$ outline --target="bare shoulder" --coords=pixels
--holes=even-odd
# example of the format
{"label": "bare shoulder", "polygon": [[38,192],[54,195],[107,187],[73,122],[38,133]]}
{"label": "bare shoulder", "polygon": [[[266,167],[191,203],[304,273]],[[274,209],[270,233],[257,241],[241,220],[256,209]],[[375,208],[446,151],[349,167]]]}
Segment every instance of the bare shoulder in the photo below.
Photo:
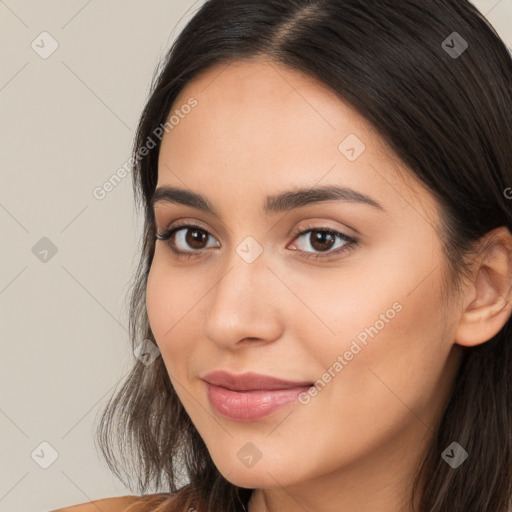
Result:
{"label": "bare shoulder", "polygon": [[121,512],[130,505],[141,499],[137,496],[123,496],[121,497],[113,497],[96,500],[53,510],[49,512]]}

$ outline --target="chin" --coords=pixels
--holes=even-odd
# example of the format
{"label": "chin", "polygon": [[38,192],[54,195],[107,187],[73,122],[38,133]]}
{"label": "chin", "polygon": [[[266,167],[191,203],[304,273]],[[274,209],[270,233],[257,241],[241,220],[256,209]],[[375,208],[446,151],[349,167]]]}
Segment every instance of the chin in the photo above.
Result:
{"label": "chin", "polygon": [[[256,488],[269,488],[276,487],[276,478],[273,478],[264,470],[257,473],[252,473],[250,469],[242,471],[238,470],[229,472],[226,474],[222,473],[225,479],[234,485],[243,488],[253,489]],[[280,484],[282,484],[281,480],[279,479]]]}
{"label": "chin", "polygon": [[239,487],[246,488],[272,488],[278,485],[284,486],[292,484],[290,480],[293,476],[290,471],[285,469],[284,471],[270,460],[264,463],[263,458],[251,467],[246,467],[235,457],[234,459],[220,464],[214,461],[217,468],[226,480]]}

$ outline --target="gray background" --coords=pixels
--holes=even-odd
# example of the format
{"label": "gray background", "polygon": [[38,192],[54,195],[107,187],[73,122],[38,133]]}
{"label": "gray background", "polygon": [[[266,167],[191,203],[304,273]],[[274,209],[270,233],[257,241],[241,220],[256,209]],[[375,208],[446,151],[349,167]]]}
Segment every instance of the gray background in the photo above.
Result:
{"label": "gray background", "polygon": [[[0,361],[0,512],[39,512],[101,498],[133,494],[112,475],[93,444],[93,435],[100,412],[117,383],[126,375],[134,359],[127,334],[127,294],[138,256],[141,220],[137,218],[132,197],[131,173],[101,200],[95,198],[92,191],[110,178],[129,158],[133,134],[156,65],[172,41],[204,0],[170,0],[132,1],[110,0],[44,1],[0,0],[0,44],[3,62],[0,70],[1,146],[0,223],[3,249],[0,270],[0,295],[2,346]],[[474,3],[489,19],[512,48],[512,0],[479,0]],[[52,448],[58,456],[46,470],[40,466],[51,462]],[[53,44],[59,47],[48,56]]]}

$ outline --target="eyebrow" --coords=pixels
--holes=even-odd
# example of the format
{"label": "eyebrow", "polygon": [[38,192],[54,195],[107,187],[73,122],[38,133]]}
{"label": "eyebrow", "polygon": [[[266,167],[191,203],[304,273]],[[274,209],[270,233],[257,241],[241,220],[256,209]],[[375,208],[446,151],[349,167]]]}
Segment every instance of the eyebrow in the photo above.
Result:
{"label": "eyebrow", "polygon": [[[298,208],[315,203],[331,201],[339,201],[369,205],[378,209],[385,211],[382,205],[372,198],[351,188],[329,185],[315,188],[302,188],[266,197],[264,208],[264,214],[273,214]],[[150,201],[153,209],[157,203],[176,203],[195,208],[219,217],[218,213],[206,197],[191,191],[169,186],[160,186],[154,192]]]}

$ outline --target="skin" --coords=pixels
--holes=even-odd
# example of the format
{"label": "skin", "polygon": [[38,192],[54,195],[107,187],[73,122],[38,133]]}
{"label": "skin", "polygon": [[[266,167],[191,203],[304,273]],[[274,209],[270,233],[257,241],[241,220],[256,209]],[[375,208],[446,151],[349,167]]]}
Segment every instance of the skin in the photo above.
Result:
{"label": "skin", "polygon": [[[254,490],[249,512],[288,510],[316,512],[391,512],[411,510],[404,505],[417,467],[427,447],[453,383],[463,346],[484,343],[500,330],[510,315],[510,304],[503,300],[511,286],[510,233],[497,230],[498,245],[476,264],[460,295],[447,294],[442,285],[448,269],[436,227],[440,225],[439,209],[432,195],[418,183],[360,114],[315,79],[267,60],[256,60],[212,67],[186,86],[175,103],[173,110],[194,97],[199,104],[163,137],[159,160],[157,187],[171,185],[204,194],[218,211],[220,218],[188,206],[166,202],[154,206],[159,232],[183,219],[206,229],[209,239],[192,247],[184,241],[185,229],[173,237],[180,250],[201,252],[200,257],[177,259],[168,242],[157,241],[147,284],[147,308],[150,324],[176,392],[208,448],[216,467],[231,483]],[[325,387],[306,404],[296,402],[260,420],[242,423],[219,416],[209,403],[201,376],[220,368],[235,373],[251,371],[289,380],[316,381],[346,352],[357,335],[374,324],[398,302],[402,309],[380,329]],[[365,204],[335,201],[310,204],[291,211],[267,215],[262,212],[266,196],[294,189],[330,184],[345,185],[370,196],[383,206],[384,211]],[[312,243],[312,232],[293,238],[293,228],[331,229],[357,238],[357,244],[347,252],[315,261],[304,256],[323,253]],[[356,134],[367,148],[354,162],[349,160],[337,147],[350,134]],[[256,239],[263,251],[250,265],[237,254],[236,247],[249,235]],[[250,441],[263,455],[253,467],[244,466],[236,453]],[[339,238],[323,252],[330,254],[346,242]]]}

